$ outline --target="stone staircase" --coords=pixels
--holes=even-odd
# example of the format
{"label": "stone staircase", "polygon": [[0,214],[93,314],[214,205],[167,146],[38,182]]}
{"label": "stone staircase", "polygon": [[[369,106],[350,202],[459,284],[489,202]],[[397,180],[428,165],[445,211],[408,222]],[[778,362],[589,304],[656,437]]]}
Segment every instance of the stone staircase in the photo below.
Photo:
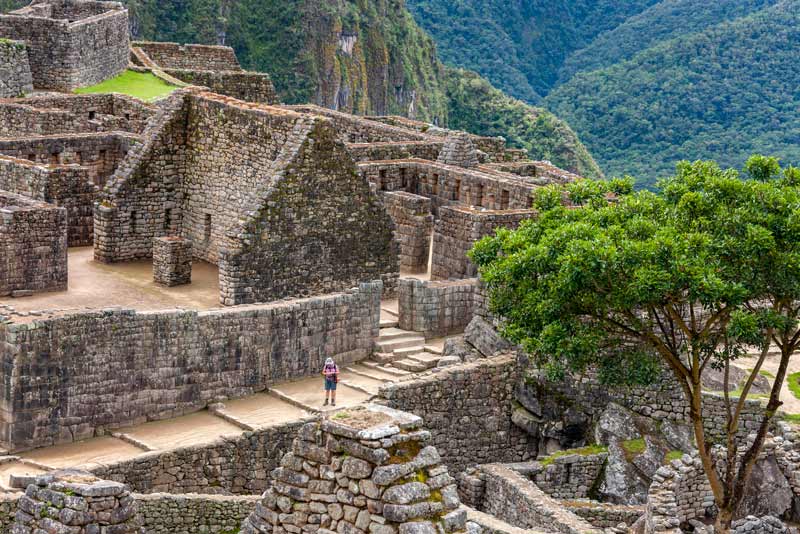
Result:
{"label": "stone staircase", "polygon": [[376,350],[371,362],[362,362],[366,365],[373,364],[377,368],[387,372],[401,370],[404,374],[420,372],[436,367],[441,357],[441,351],[433,347],[427,345],[425,337],[416,332],[404,330],[398,327],[397,312],[387,307],[382,307],[379,338],[375,341]]}

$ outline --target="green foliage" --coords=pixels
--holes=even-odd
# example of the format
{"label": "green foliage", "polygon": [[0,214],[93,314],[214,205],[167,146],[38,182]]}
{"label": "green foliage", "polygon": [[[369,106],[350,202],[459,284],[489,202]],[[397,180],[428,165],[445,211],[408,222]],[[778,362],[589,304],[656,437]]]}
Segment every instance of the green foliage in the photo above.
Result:
{"label": "green foliage", "polygon": [[[504,320],[504,335],[527,350],[541,366],[555,376],[598,368],[602,382],[613,384],[645,384],[657,378],[660,365],[666,363],[683,381],[692,379],[685,366],[698,367],[705,361],[717,366],[744,353],[746,347],[767,345],[764,329],[789,327],[797,322],[776,310],[753,307],[767,296],[790,303],[800,298],[800,220],[796,214],[800,193],[783,176],[771,181],[741,180],[736,170],[723,170],[712,162],[680,163],[675,177],[661,181],[659,194],[643,191],[621,196],[616,202],[597,202],[606,186],[581,184],[581,190],[590,192],[581,209],[568,209],[559,204],[541,212],[538,219],[524,222],[517,231],[503,230],[477,243],[470,255],[489,287],[491,309]],[[681,326],[691,314],[694,327]]]}
{"label": "green foliage", "polygon": [[548,160],[558,166],[584,176],[596,178],[602,177],[602,173],[592,157],[568,125],[547,111],[530,106],[501,92],[475,73],[456,69],[447,69],[445,82],[449,111],[449,127],[461,129],[481,135],[505,137],[509,146],[527,149],[530,157],[539,160]]}
{"label": "green foliage", "polygon": [[681,459],[684,455],[684,452],[683,452],[679,450],[671,450],[666,454],[665,459],[665,463],[668,463],[672,461]]}
{"label": "green foliage", "polygon": [[643,453],[646,449],[646,441],[642,438],[636,438],[638,439],[627,440],[622,442],[621,445],[625,455],[626,459],[630,462],[637,456]]}
{"label": "green foliage", "polygon": [[800,399],[800,372],[796,372],[788,375],[787,380],[787,385],[792,394],[797,398]]}
{"label": "green foliage", "polygon": [[115,77],[93,86],[76,89],[74,92],[78,94],[119,93],[129,95],[147,101],[151,101],[169,94],[178,88],[169,84],[149,73],[141,73],[129,70]]}
{"label": "green foliage", "polygon": [[[715,158],[724,166],[741,167],[751,153],[758,151],[778,154],[785,163],[800,163],[800,119],[796,98],[800,75],[796,67],[797,43],[800,39],[800,0],[786,0],[744,17],[715,25],[716,20],[705,20],[696,32],[658,43],[624,61],[591,72],[581,71],[548,95],[544,104],[575,129],[608,175],[628,173],[639,176],[645,185],[652,186],[657,178],[667,173],[681,159]],[[757,8],[760,2],[737,3]]]}

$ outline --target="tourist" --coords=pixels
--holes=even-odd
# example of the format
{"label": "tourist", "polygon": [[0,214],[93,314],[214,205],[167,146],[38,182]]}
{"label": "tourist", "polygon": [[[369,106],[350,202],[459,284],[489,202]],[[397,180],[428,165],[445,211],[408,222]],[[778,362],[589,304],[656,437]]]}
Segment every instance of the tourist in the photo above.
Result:
{"label": "tourist", "polygon": [[336,405],[336,391],[339,371],[338,367],[332,358],[327,358],[322,372],[325,382],[324,386],[325,388],[325,399],[324,406],[327,406],[329,402],[329,396],[332,407]]}

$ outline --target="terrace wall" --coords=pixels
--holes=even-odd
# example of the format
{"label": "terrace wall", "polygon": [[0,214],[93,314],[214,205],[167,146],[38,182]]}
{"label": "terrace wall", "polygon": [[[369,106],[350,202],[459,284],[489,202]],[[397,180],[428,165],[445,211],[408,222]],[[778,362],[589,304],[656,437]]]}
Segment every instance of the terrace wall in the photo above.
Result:
{"label": "terrace wall", "polygon": [[130,310],[113,310],[65,315],[22,324],[0,325],[2,376],[0,383],[0,439],[5,447],[16,450],[88,438],[114,428],[172,417],[197,410],[218,399],[244,396],[264,389],[269,383],[317,374],[327,357],[334,357],[341,365],[370,357],[378,331],[381,282],[372,282],[344,293],[267,305],[201,312],[187,311],[137,312]]}
{"label": "terrace wall", "polygon": [[398,286],[399,314],[399,328],[422,333],[428,338],[445,336],[462,333],[474,316],[475,308],[475,295],[477,291],[477,279],[441,282],[425,282],[411,278],[402,278]]}
{"label": "terrace wall", "polygon": [[0,295],[7,295],[22,292],[36,292],[65,290],[67,285],[67,217],[66,210],[5,191],[0,191]]}
{"label": "terrace wall", "polygon": [[430,200],[424,197],[403,192],[387,192],[382,195],[384,204],[395,225],[395,238],[400,246],[400,269],[409,273],[422,273],[427,272],[430,254],[430,249],[434,220],[431,213]]}

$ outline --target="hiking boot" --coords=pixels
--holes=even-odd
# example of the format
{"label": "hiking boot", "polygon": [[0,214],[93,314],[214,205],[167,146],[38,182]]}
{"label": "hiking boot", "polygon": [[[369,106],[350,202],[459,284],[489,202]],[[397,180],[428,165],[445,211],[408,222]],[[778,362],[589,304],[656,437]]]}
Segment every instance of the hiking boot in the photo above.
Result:
{"label": "hiking boot", "polygon": [[331,405],[333,406],[337,406],[336,405],[335,401],[332,401]]}
{"label": "hiking boot", "polygon": [[324,402],[323,406],[327,406],[329,402],[327,398]]}

